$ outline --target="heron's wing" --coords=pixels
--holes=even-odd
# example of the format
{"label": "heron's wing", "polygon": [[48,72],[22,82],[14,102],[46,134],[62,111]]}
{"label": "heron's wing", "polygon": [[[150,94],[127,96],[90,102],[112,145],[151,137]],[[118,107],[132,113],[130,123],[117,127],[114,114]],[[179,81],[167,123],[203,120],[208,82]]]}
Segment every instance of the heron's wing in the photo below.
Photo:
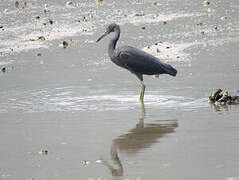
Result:
{"label": "heron's wing", "polygon": [[131,71],[136,72],[138,72],[144,74],[153,74],[158,73],[160,66],[160,62],[156,60],[153,56],[151,56],[140,50],[137,50],[132,48],[128,49],[122,51],[120,51],[119,56],[121,61],[125,66],[125,67]]}
{"label": "heron's wing", "polygon": [[133,47],[125,46],[119,51],[119,55],[120,61],[124,64],[125,68],[129,69],[130,71],[138,73],[151,75],[156,74],[167,74],[174,75],[176,71],[171,65],[161,62],[159,59],[143,51]]}

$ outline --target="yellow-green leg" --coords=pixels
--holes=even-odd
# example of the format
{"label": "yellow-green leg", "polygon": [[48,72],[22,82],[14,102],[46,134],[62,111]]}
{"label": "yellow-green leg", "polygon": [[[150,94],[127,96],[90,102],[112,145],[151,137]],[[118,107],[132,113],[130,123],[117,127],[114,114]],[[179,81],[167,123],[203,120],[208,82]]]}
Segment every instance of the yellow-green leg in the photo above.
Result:
{"label": "yellow-green leg", "polygon": [[142,87],[141,88],[140,97],[139,101],[140,99],[140,102],[143,102],[144,97],[145,87],[144,83],[141,81]]}

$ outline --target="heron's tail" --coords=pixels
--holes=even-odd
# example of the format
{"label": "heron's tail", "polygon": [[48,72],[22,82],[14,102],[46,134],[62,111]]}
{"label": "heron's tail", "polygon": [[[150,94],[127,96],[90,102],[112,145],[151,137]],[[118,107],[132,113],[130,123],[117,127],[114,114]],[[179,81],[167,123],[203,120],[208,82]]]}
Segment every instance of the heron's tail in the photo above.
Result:
{"label": "heron's tail", "polygon": [[177,70],[170,65],[169,64],[165,64],[164,69],[166,73],[167,74],[168,74],[172,76],[176,76],[177,72]]}

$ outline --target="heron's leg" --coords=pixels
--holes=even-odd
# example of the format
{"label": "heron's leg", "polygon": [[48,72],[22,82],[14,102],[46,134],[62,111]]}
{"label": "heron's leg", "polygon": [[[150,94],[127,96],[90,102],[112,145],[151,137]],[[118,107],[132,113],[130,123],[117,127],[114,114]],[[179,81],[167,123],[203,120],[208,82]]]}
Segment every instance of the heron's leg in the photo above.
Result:
{"label": "heron's leg", "polygon": [[144,102],[141,102],[141,117],[139,118],[139,122],[136,126],[136,128],[144,128],[144,124],[145,112],[145,107]]}
{"label": "heron's leg", "polygon": [[139,73],[132,72],[134,73],[135,73],[135,74],[140,81],[142,86],[141,89],[140,95],[140,99],[139,99],[142,104],[144,98],[145,86],[143,80],[143,74]]}
{"label": "heron's leg", "polygon": [[141,82],[141,86],[142,84],[140,95],[140,99],[139,99],[141,103],[143,102],[145,89],[146,86],[144,84],[142,80]]}

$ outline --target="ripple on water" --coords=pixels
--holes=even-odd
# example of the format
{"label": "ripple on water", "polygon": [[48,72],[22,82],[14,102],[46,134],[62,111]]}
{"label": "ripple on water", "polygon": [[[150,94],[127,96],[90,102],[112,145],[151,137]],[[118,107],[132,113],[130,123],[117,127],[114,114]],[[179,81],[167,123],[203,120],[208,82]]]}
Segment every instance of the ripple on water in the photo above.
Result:
{"label": "ripple on water", "polygon": [[[0,113],[23,112],[37,112],[60,111],[89,111],[94,110],[98,111],[119,110],[126,110],[131,109],[138,108],[139,104],[139,95],[132,92],[127,92],[127,94],[115,94],[104,92],[97,93],[92,91],[85,95],[79,94],[80,90],[70,87],[72,88],[65,88],[45,89],[36,91],[12,92],[14,93],[2,94],[0,97]],[[179,109],[190,110],[208,106],[207,99],[195,99],[187,97],[179,96],[162,95],[157,92],[149,91],[145,97],[145,105],[148,107],[164,109]]]}

